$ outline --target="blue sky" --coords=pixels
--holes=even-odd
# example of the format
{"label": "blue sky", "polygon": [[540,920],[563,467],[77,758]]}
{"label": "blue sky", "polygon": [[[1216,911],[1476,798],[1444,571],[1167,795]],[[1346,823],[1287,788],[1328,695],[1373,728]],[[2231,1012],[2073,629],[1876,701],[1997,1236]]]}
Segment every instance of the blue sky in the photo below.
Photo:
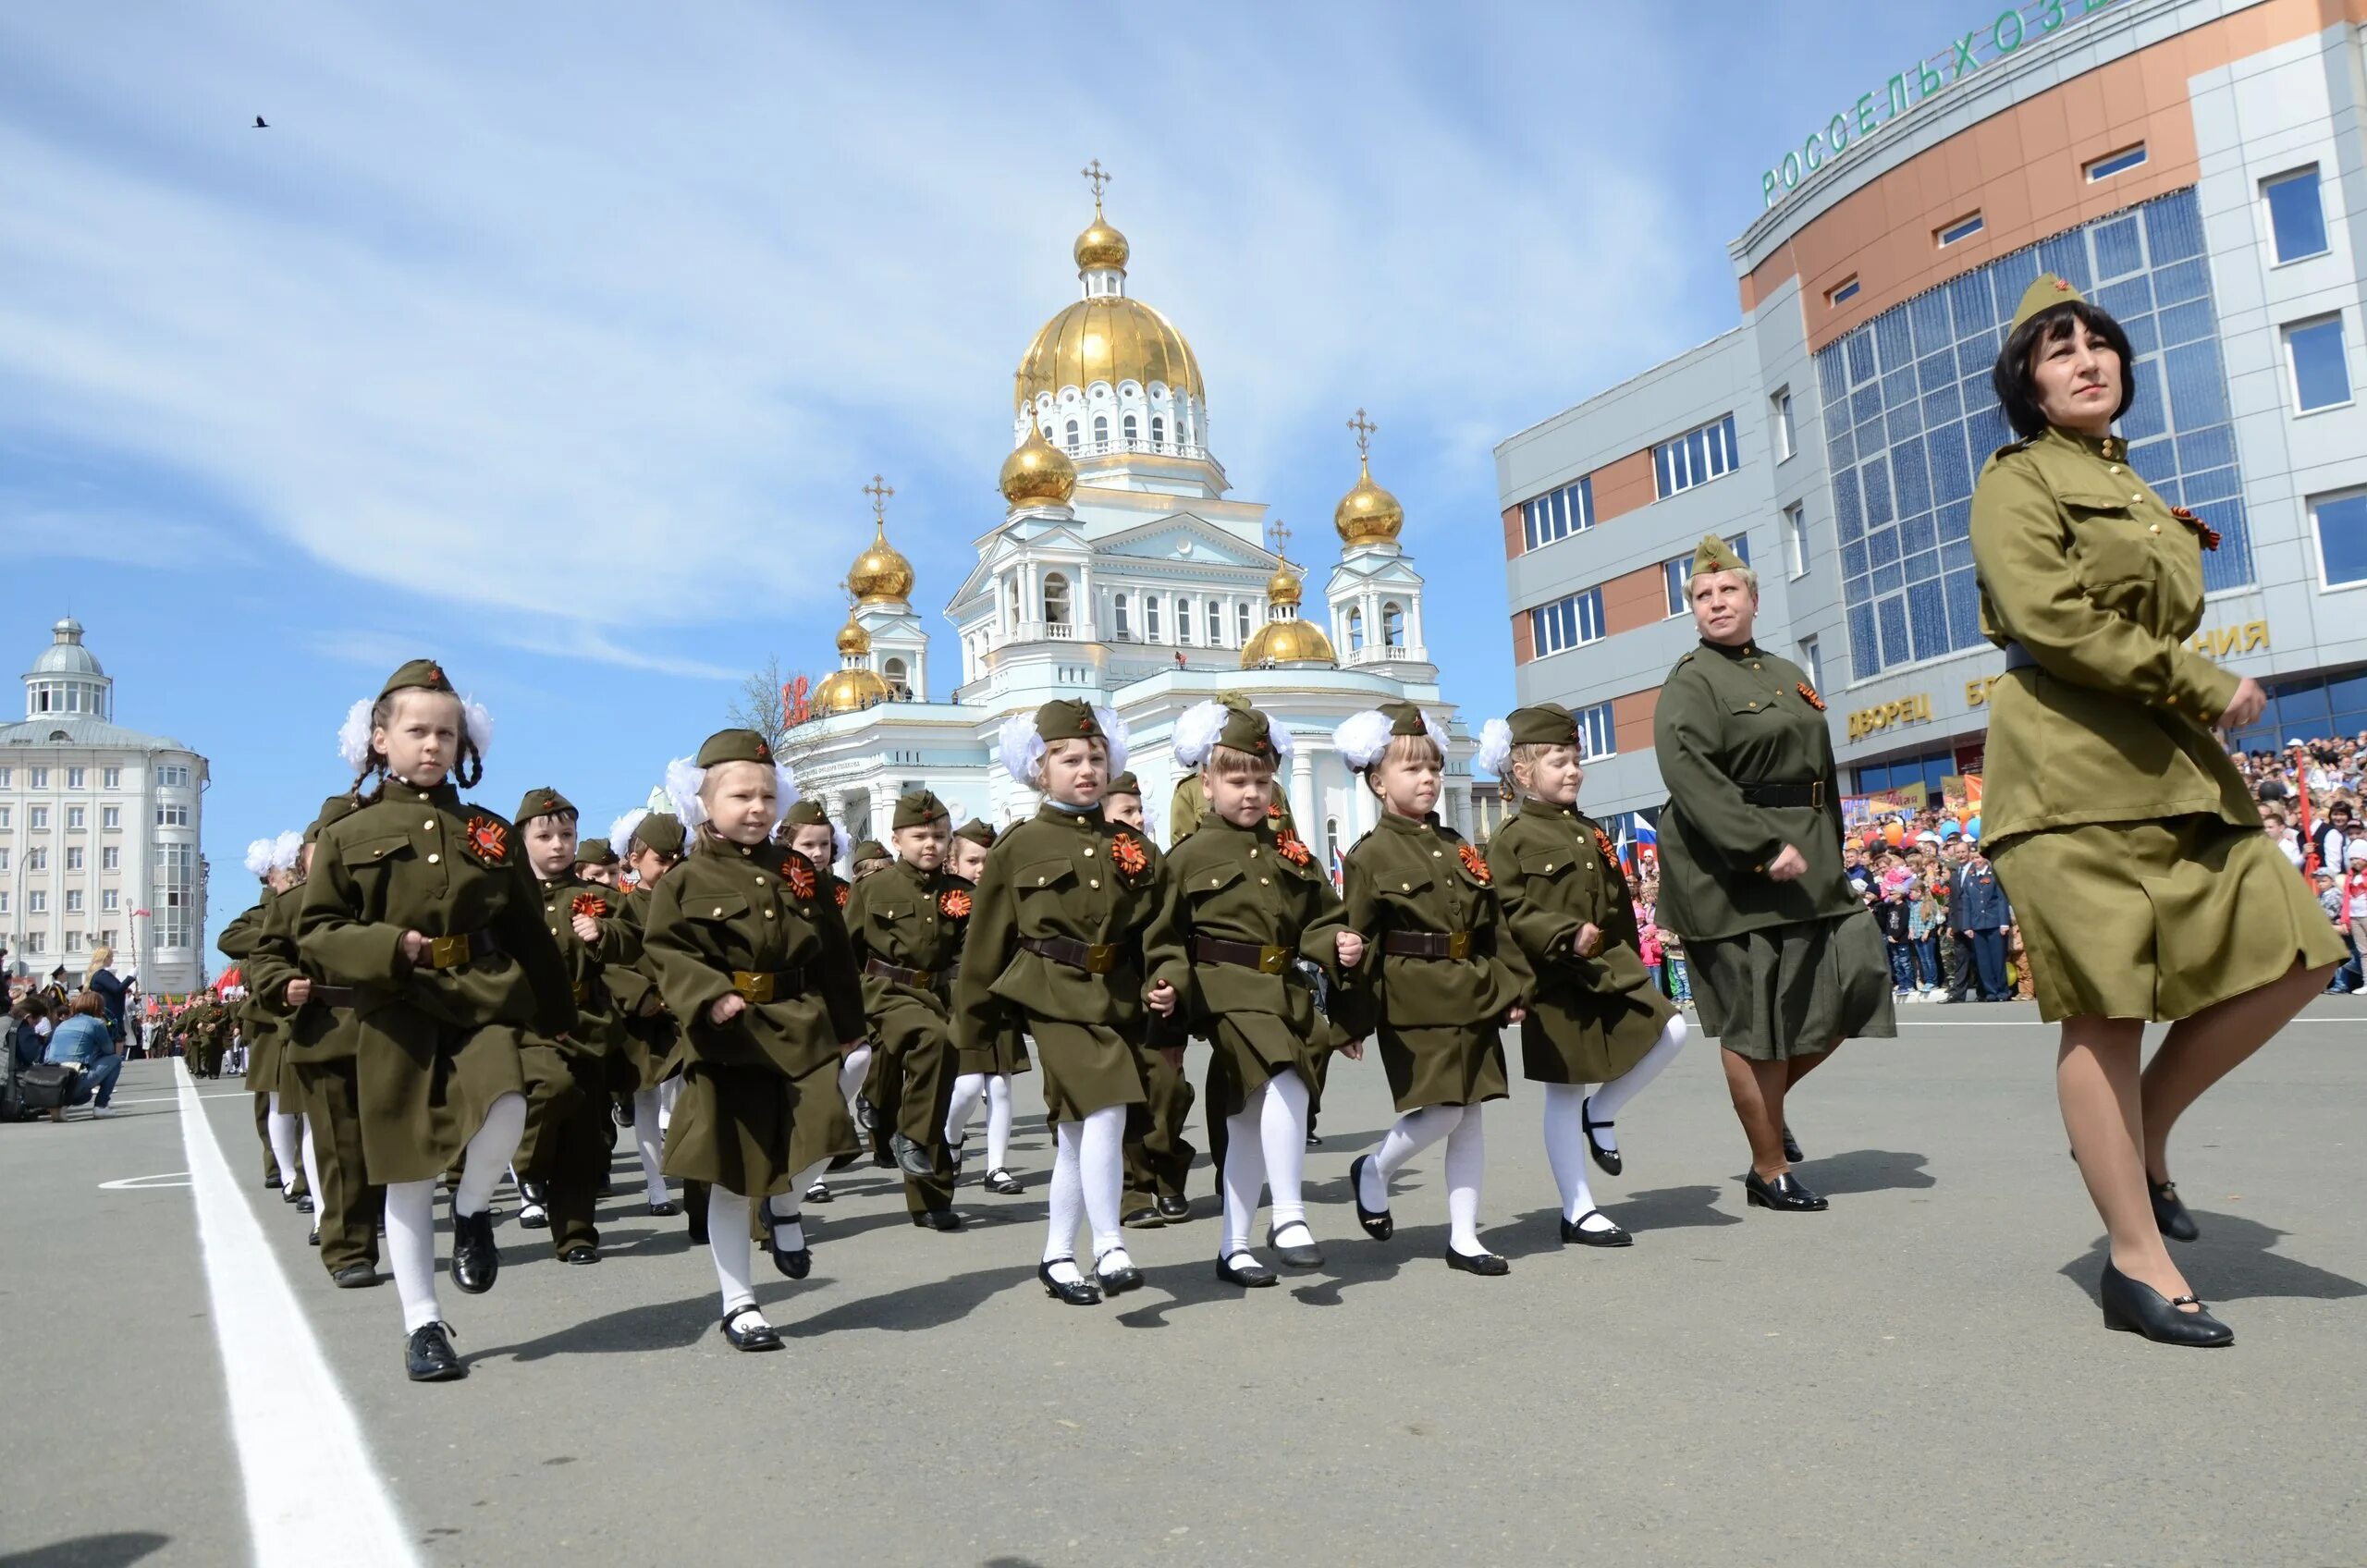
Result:
{"label": "blue sky", "polygon": [[1513,684],[1490,447],[1502,437],[1735,322],[1728,243],[1760,208],[1760,172],[1837,108],[1994,9],[1907,2],[1834,13],[1729,0],[1627,6],[1227,5],[1076,11],[1011,6],[812,6],[713,2],[681,9],[618,4],[12,6],[0,21],[0,529],[18,575],[0,629],[29,662],[69,601],[118,686],[118,720],[180,738],[213,759],[205,832],[218,925],[245,904],[244,843],[301,822],[343,780],[333,737],[346,706],[414,652],[436,655],[498,719],[484,800],[507,812],[526,788],[553,782],[604,824],[722,720],[741,678],[769,656],[820,673],[844,609],[834,585],[869,528],[861,485],[877,471],[895,485],[890,534],[919,568],[915,602],[934,616],[998,515],[1012,372],[1033,330],[1077,293],[1068,246],[1091,212],[1079,167],[1096,157],[1115,173],[1107,207],[1134,247],[1129,285],[1192,337],[1210,389],[1211,442],[1241,496],[1269,501],[1318,568],[1332,558],[1330,509],[1355,475],[1348,412],[1371,410],[1376,475],[1404,500],[1446,692],[1475,720],[1509,704]]}

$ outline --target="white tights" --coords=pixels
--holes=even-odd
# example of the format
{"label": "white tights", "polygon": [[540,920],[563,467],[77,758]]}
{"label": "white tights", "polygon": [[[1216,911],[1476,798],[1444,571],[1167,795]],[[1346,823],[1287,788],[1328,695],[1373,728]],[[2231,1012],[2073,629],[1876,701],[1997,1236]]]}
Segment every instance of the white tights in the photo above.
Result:
{"label": "white tights", "polygon": [[[753,1247],[748,1232],[748,1199],[719,1185],[710,1185],[707,1223],[710,1250],[722,1298],[722,1315],[727,1320],[743,1308],[754,1309]],[[805,1247],[801,1218],[801,1194],[826,1170],[828,1161],[822,1161],[797,1174],[788,1191],[767,1199],[765,1217],[784,1250],[793,1252]]]}
{"label": "white tights", "polygon": [[1480,1184],[1484,1172],[1484,1140],[1481,1105],[1429,1107],[1406,1113],[1393,1125],[1365,1169],[1361,1200],[1367,1209],[1386,1209],[1388,1180],[1417,1153],[1442,1138],[1446,1139],[1445,1163],[1450,1226],[1449,1247],[1469,1256],[1483,1252],[1476,1230]]}
{"label": "white tights", "polygon": [[1006,1170],[1012,1122],[1012,1079],[1009,1074],[963,1074],[956,1078],[945,1129],[949,1144],[962,1143],[982,1100],[987,1107],[987,1170]]}
{"label": "white tights", "polygon": [[[435,1247],[432,1215],[435,1178],[388,1184],[386,1190],[387,1253],[403,1313],[407,1334],[442,1318],[435,1291]],[[460,1182],[451,1200],[455,1215],[476,1215],[488,1208],[493,1190],[523,1133],[527,1106],[522,1095],[505,1094],[494,1099],[482,1126],[466,1145]]]}
{"label": "white tights", "polygon": [[[1562,1201],[1564,1220],[1576,1225],[1596,1207],[1588,1176],[1587,1133],[1584,1129],[1588,1084],[1544,1084],[1543,1136],[1548,1158]],[[1688,1037],[1686,1023],[1682,1016],[1672,1019],[1651,1048],[1627,1072],[1592,1091],[1595,1142],[1607,1150],[1617,1151],[1615,1133],[1605,1124],[1673,1060]],[[1598,1215],[1582,1228],[1597,1232],[1614,1228],[1610,1219]]]}
{"label": "white tights", "polygon": [[[1223,1235],[1218,1256],[1221,1260],[1248,1250],[1261,1188],[1270,1183],[1272,1191],[1272,1229],[1277,1234],[1293,1226],[1305,1227],[1306,1216],[1302,1189],[1309,1097],[1307,1086],[1295,1071],[1283,1071],[1249,1096],[1243,1109],[1226,1121],[1227,1144],[1223,1180]],[[1306,1244],[1293,1237],[1287,1244]]]}
{"label": "white tights", "polygon": [[1088,1218],[1097,1265],[1117,1255],[1112,1269],[1126,1263],[1119,1220],[1122,1189],[1122,1146],[1127,1107],[1113,1105],[1089,1114],[1083,1122],[1064,1121],[1056,1124],[1056,1158],[1050,1184],[1049,1222],[1043,1261],[1053,1266],[1055,1277],[1066,1280],[1083,1277],[1074,1272],[1074,1238],[1081,1215]]}
{"label": "white tights", "polygon": [[646,1201],[654,1206],[669,1201],[670,1194],[662,1172],[661,1159],[665,1112],[661,1109],[661,1091],[665,1085],[636,1091],[632,1096],[634,1138],[644,1176]]}
{"label": "white tights", "polygon": [[873,1047],[866,1043],[845,1054],[839,1078],[840,1096],[851,1105],[858,1096],[865,1081],[873,1057]]}
{"label": "white tights", "polygon": [[[300,1113],[287,1108],[282,1095],[275,1091],[269,1095],[265,1128],[275,1160],[280,1171],[283,1185],[292,1185],[299,1165],[300,1140],[302,1136]],[[318,1204],[318,1186],[306,1161],[304,1169],[308,1188]]]}
{"label": "white tights", "polygon": [[1597,1088],[1593,1094],[1593,1118],[1600,1132],[1596,1141],[1611,1152],[1618,1149],[1615,1133],[1601,1125],[1615,1119],[1627,1103],[1661,1073],[1681,1050],[1688,1036],[1687,1023],[1682,1014],[1670,1020],[1653,1047],[1626,1072]]}

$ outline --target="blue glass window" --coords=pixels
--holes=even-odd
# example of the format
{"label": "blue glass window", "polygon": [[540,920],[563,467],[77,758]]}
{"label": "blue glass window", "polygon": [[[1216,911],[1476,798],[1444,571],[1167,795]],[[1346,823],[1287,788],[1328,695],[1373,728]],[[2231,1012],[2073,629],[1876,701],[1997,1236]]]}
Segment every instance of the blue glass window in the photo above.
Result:
{"label": "blue glass window", "polygon": [[[2140,269],[2142,263],[2138,214],[2131,213],[2126,216],[2104,223],[2095,229],[2096,270],[2099,277],[2120,278]],[[2099,303],[2103,303],[2110,290],[2099,292]],[[2104,309],[2116,311],[2113,305],[2104,304]]]}
{"label": "blue glass window", "polygon": [[1612,704],[1607,702],[1576,711],[1574,717],[1577,721],[1582,745],[1581,757],[1588,761],[1615,754],[1615,726]]}
{"label": "blue glass window", "polygon": [[2275,262],[2282,263],[2323,253],[2329,248],[2316,165],[2264,182],[2262,190],[2269,209]]}
{"label": "blue glass window", "polygon": [[1739,463],[1733,415],[1729,414],[1708,425],[1699,427],[1653,448],[1659,496],[1664,498],[1732,471]]}
{"label": "blue glass window", "polygon": [[2147,151],[2143,143],[2099,159],[2088,165],[2085,172],[2090,183],[2099,181],[2143,165],[2147,160]]}
{"label": "blue glass window", "polygon": [[2310,505],[2317,536],[2322,579],[2326,587],[2367,582],[2367,492],[2356,492],[2339,496],[2314,498]]}
{"label": "blue glass window", "polygon": [[1959,220],[1939,230],[1936,236],[1938,246],[1946,247],[1981,233],[1985,224],[1981,214],[1975,214]]}
{"label": "blue glass window", "polygon": [[1844,303],[1857,296],[1860,291],[1859,280],[1854,276],[1834,288],[1829,295],[1830,303],[1836,306]]}
{"label": "blue glass window", "polygon": [[2287,327],[2286,333],[2297,408],[2302,413],[2348,402],[2351,398],[2340,316],[2336,315]]}
{"label": "blue glass window", "polygon": [[1575,484],[1524,503],[1524,525],[1527,549],[1531,550],[1594,526],[1590,475]]}

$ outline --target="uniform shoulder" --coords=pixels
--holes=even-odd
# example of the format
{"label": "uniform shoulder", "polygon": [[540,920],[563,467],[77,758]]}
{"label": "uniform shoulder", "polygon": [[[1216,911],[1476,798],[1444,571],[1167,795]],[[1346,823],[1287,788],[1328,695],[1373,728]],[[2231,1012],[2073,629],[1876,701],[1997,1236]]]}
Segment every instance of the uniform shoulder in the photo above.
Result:
{"label": "uniform shoulder", "polygon": [[2037,447],[2038,437],[2030,436],[2010,442],[1995,449],[1982,463],[1979,478],[1986,481],[1993,473],[2042,484],[2041,470],[2043,459]]}

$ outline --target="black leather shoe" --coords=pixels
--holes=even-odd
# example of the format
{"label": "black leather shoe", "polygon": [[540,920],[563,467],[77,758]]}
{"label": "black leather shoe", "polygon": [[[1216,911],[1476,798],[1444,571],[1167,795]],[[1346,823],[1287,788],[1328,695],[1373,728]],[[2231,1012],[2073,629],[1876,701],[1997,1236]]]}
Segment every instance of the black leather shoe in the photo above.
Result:
{"label": "black leather shoe", "polygon": [[1279,1284],[1279,1276],[1260,1263],[1248,1252],[1241,1252],[1218,1260],[1215,1267],[1216,1278],[1227,1283],[1248,1289],[1270,1287]]}
{"label": "black leather shoe", "polygon": [[1140,1269],[1129,1261],[1113,1270],[1105,1271],[1098,1259],[1094,1278],[1105,1296],[1116,1296],[1141,1287],[1146,1282]]}
{"label": "black leather shoe", "polygon": [[1176,1194],[1161,1194],[1156,1201],[1157,1211],[1167,1223],[1173,1224],[1187,1222],[1193,1217],[1188,1198]]}
{"label": "black leather shoe", "polygon": [[901,1132],[891,1133],[889,1142],[892,1156],[897,1166],[904,1174],[918,1180],[926,1181],[935,1174],[936,1165],[934,1158],[929,1151]]}
{"label": "black leather shoe", "polygon": [[1445,1259],[1451,1269],[1490,1277],[1502,1276],[1509,1273],[1509,1262],[1500,1256],[1490,1253],[1483,1253],[1476,1256],[1460,1254],[1450,1245],[1445,1251]]}
{"label": "black leather shoe", "polygon": [[1322,1146],[1323,1141],[1318,1133],[1311,1131],[1306,1135],[1305,1145],[1308,1148],[1317,1148]]}
{"label": "black leather shoe", "polygon": [[669,1199],[666,1201],[648,1205],[648,1212],[652,1217],[666,1218],[676,1216],[681,1212],[681,1205]]}
{"label": "black leather shoe", "polygon": [[319,1229],[316,1224],[308,1233],[308,1245],[317,1248],[321,1244]]}
{"label": "black leather shoe", "polygon": [[[1268,1243],[1283,1266],[1298,1268],[1314,1268],[1322,1267],[1325,1261],[1324,1254],[1313,1241],[1311,1231],[1303,1221],[1294,1221],[1281,1227],[1269,1227]],[[1308,1238],[1304,1243],[1286,1246],[1278,1241],[1279,1230],[1296,1229],[1307,1231]]]}
{"label": "black leather shoe", "polygon": [[1754,1171],[1745,1179],[1748,1205],[1781,1211],[1808,1212],[1826,1210],[1829,1207],[1827,1200],[1803,1186],[1792,1173],[1786,1172],[1771,1182],[1762,1179]]}
{"label": "black leather shoe", "polygon": [[800,1220],[778,1219],[767,1214],[767,1249],[778,1271],[790,1279],[802,1280],[810,1276],[814,1257],[809,1244],[788,1250],[780,1244],[781,1229],[790,1224],[802,1224]]}
{"label": "black leather shoe", "polygon": [[[1088,1280],[1067,1281],[1057,1280],[1052,1273],[1052,1262],[1039,1263],[1038,1277],[1049,1295],[1067,1305],[1080,1306],[1098,1305],[1102,1300],[1100,1290]],[[1057,1260],[1073,1262],[1073,1258]]]}
{"label": "black leather shoe", "polygon": [[871,1164],[875,1169],[894,1170],[899,1169],[895,1157],[889,1149],[882,1147],[875,1150],[871,1159]]}
{"label": "black leather shoe", "polygon": [[448,1325],[437,1322],[427,1324],[409,1336],[406,1350],[406,1367],[410,1380],[428,1382],[460,1379],[467,1376],[467,1368],[460,1360],[450,1342]]}
{"label": "black leather shoe", "polygon": [[635,1121],[632,1096],[619,1096],[612,1098],[612,1119],[616,1126],[622,1128],[632,1127]]}
{"label": "black leather shoe", "polygon": [[964,1222],[961,1215],[952,1209],[940,1210],[926,1210],[911,1215],[912,1222],[915,1227],[932,1229],[940,1232],[952,1232],[963,1230]]}
{"label": "black leather shoe", "polygon": [[1787,1123],[1782,1127],[1782,1147],[1787,1162],[1796,1163],[1803,1162],[1806,1157],[1802,1152],[1789,1127]]}
{"label": "black leather shoe", "polygon": [[1634,1243],[1632,1235],[1613,1222],[1609,1230],[1588,1231],[1582,1226],[1585,1219],[1600,1214],[1600,1210],[1590,1210],[1576,1222],[1562,1220],[1560,1229],[1561,1240],[1565,1243],[1604,1248],[1628,1247]]}
{"label": "black leather shoe", "polygon": [[1016,1195],[1024,1191],[1022,1184],[1007,1169],[999,1167],[987,1172],[983,1182],[987,1191],[1001,1195]]}
{"label": "black leather shoe", "polygon": [[1623,1173],[1624,1162],[1621,1153],[1615,1148],[1606,1149],[1595,1140],[1593,1133],[1596,1128],[1611,1128],[1615,1124],[1610,1121],[1597,1121],[1591,1118],[1591,1095],[1582,1100],[1581,1110],[1582,1129],[1585,1133],[1589,1155],[1595,1164],[1607,1174],[1615,1176]]}
{"label": "black leather shoe", "polygon": [[2152,1182],[2149,1182],[2152,1207],[2157,1228],[2165,1237],[2183,1243],[2190,1243],[2200,1238],[2199,1227],[2177,1194],[2176,1183],[2170,1181]]}
{"label": "black leather shoe", "polygon": [[865,1096],[858,1096],[855,1102],[855,1117],[859,1129],[867,1133],[878,1130],[879,1121],[877,1109]]}
{"label": "black leather shoe", "polygon": [[720,1323],[724,1337],[737,1350],[743,1352],[767,1352],[783,1349],[783,1342],[777,1329],[753,1306],[743,1306],[726,1316]]}
{"label": "black leather shoe", "polygon": [[[2233,1331],[2210,1315],[2193,1295],[2166,1299],[2157,1290],[2126,1276],[2107,1261],[2101,1282],[2101,1302],[2107,1329],[2138,1333],[2153,1342],[2204,1348],[2232,1344]],[[2199,1310],[2189,1314],[2180,1309],[2190,1303]]]}
{"label": "black leather shoe", "polygon": [[1164,1227],[1166,1219],[1155,1205],[1147,1205],[1125,1212],[1121,1220],[1122,1228],[1132,1229],[1156,1229]]}
{"label": "black leather shoe", "polygon": [[499,1269],[499,1255],[494,1240],[494,1218],[489,1208],[475,1215],[464,1217],[455,1212],[452,1217],[454,1239],[451,1270],[454,1284],[467,1293],[484,1293],[493,1287]]}
{"label": "black leather shoe", "polygon": [[357,1263],[334,1270],[331,1276],[334,1286],[341,1289],[374,1288],[379,1281],[379,1277],[374,1266],[366,1263]]}
{"label": "black leather shoe", "polygon": [[264,1181],[264,1186],[269,1190],[279,1190],[282,1186],[282,1179],[276,1172],[266,1175]]}
{"label": "black leather shoe", "polygon": [[521,1181],[518,1185],[521,1203],[518,1221],[521,1228],[540,1230],[547,1228],[549,1223],[547,1209],[548,1195],[546,1183],[532,1181]]}
{"label": "black leather shoe", "polygon": [[559,1255],[559,1261],[571,1266],[586,1266],[595,1264],[599,1261],[599,1255],[593,1245],[580,1243],[569,1248]]}
{"label": "black leather shoe", "polygon": [[297,1213],[308,1215],[315,1213],[317,1206],[310,1195],[303,1195],[293,1199]]}
{"label": "black leather shoe", "polygon": [[825,1181],[817,1180],[808,1187],[802,1196],[801,1203],[811,1205],[827,1205],[834,1201],[834,1195]]}
{"label": "black leather shoe", "polygon": [[1393,1234],[1393,1219],[1388,1209],[1369,1210],[1364,1206],[1361,1196],[1361,1173],[1372,1157],[1367,1155],[1359,1157],[1352,1162],[1349,1176],[1352,1195],[1360,1226],[1374,1240],[1388,1241]]}

